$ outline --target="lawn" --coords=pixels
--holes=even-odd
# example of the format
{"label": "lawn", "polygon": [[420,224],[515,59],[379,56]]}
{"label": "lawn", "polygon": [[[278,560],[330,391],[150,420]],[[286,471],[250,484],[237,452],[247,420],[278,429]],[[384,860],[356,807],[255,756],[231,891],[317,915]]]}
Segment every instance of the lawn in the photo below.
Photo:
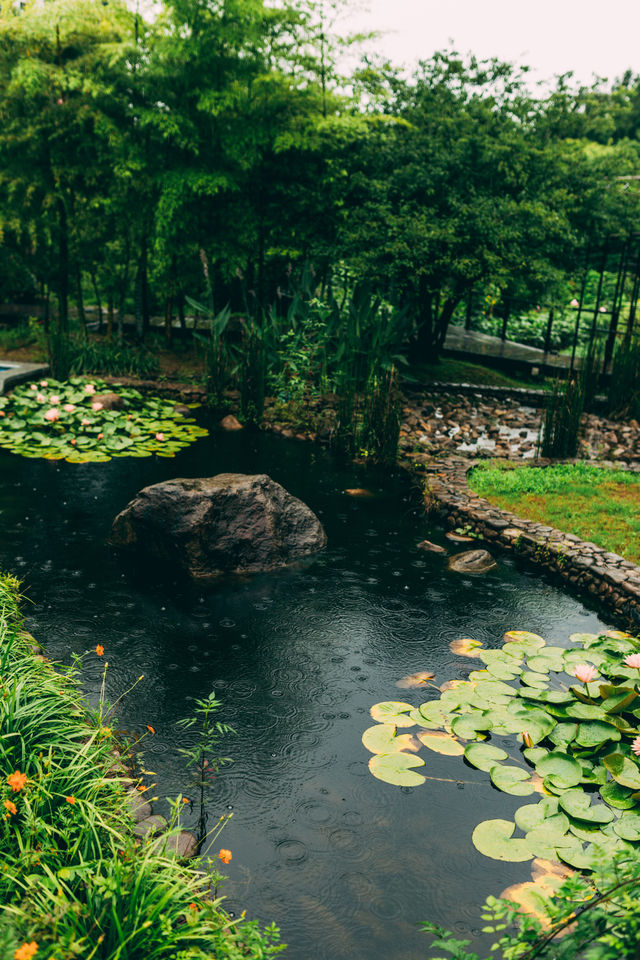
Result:
{"label": "lawn", "polygon": [[448,357],[443,357],[438,364],[413,364],[410,369],[410,375],[419,382],[425,385],[435,382],[462,383],[516,388],[545,389],[550,389],[549,382],[541,378],[534,380],[524,377],[518,378],[506,375],[495,369],[479,364]]}
{"label": "lawn", "polygon": [[493,504],[528,519],[550,525],[565,532],[574,534],[636,563],[640,563],[640,476],[625,471],[604,469],[590,464],[558,465],[545,468],[529,467],[517,467],[512,464],[498,464],[494,462],[480,465],[469,474],[468,479],[470,488],[485,497]]}

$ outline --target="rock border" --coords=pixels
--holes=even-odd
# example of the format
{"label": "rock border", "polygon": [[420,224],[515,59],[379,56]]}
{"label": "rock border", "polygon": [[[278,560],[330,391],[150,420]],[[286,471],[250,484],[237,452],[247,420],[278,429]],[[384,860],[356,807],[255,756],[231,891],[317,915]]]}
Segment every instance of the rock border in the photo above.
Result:
{"label": "rock border", "polygon": [[[467,475],[477,464],[461,457],[451,457],[440,461],[424,464],[421,476],[427,479],[424,501],[428,511],[437,515],[446,526],[470,528],[484,540],[504,550],[526,558],[556,575],[577,592],[590,594],[612,609],[614,614],[637,627],[640,623],[640,567],[618,555],[576,536],[536,522],[527,520],[492,504],[471,490],[467,482]],[[544,468],[553,464],[578,462],[574,460],[550,460],[541,458],[527,465],[536,468]],[[602,461],[594,465],[605,468],[627,469],[636,474],[640,471],[616,462]]]}

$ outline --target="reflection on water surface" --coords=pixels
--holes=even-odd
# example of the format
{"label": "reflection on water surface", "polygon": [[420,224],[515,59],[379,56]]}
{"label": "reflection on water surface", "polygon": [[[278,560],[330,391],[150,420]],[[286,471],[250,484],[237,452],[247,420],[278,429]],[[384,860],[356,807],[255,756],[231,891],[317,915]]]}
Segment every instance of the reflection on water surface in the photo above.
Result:
{"label": "reflection on water surface", "polygon": [[[271,438],[235,434],[206,438],[174,460],[114,460],[106,464],[77,465],[22,459],[0,452],[0,565],[24,578],[30,628],[54,658],[65,660],[102,642],[109,662],[108,695],[112,701],[143,672],[146,679],[118,710],[122,729],[142,731],[151,723],[157,735],[144,742],[162,797],[184,791],[186,782],[175,721],[191,713],[191,700],[215,690],[224,704],[223,717],[238,733],[220,747],[235,760],[217,778],[213,815],[235,812],[218,844],[233,850],[226,887],[228,909],[280,924],[290,960],[424,960],[428,939],[416,929],[420,920],[432,919],[478,941],[480,905],[484,897],[528,876],[528,864],[501,864],[483,858],[471,845],[471,830],[481,819],[512,816],[520,801],[495,791],[487,776],[456,759],[421,751],[433,780],[415,789],[389,787],[370,776],[360,735],[370,725],[369,706],[385,699],[425,700],[422,690],[399,690],[394,684],[405,675],[428,668],[439,682],[464,675],[477,664],[451,654],[449,641],[467,635],[497,647],[506,629],[528,629],[562,645],[573,631],[594,631],[605,626],[597,615],[532,572],[501,556],[497,570],[471,579],[447,572],[445,559],[416,549],[423,537],[445,544],[443,533],[419,514],[405,479],[338,467],[324,450]],[[106,543],[111,520],[142,486],[174,476],[203,476],[228,471],[268,473],[319,513],[329,536],[328,550],[296,568],[223,582],[207,595],[163,581],[142,564],[125,567]],[[97,696],[102,662],[88,655],[85,676],[89,696]],[[342,490],[363,487],[380,492],[375,499],[349,498]]]}

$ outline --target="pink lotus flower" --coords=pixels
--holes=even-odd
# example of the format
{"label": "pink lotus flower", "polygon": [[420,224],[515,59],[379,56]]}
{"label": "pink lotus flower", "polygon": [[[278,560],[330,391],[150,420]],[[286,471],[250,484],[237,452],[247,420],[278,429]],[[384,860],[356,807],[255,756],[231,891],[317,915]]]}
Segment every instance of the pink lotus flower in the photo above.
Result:
{"label": "pink lotus flower", "polygon": [[575,298],[573,298],[570,302],[570,306],[574,308],[578,307],[579,305],[579,301]]}
{"label": "pink lotus flower", "polygon": [[155,438],[156,440],[161,441],[161,442],[165,440],[165,438],[164,434],[160,432],[161,433],[156,433]]}
{"label": "pink lotus flower", "polygon": [[640,735],[634,739],[631,745],[631,750],[636,756],[640,756]]}
{"label": "pink lotus flower", "polygon": [[37,386],[35,383],[31,383],[33,384],[30,384],[30,389],[35,390],[37,390]]}
{"label": "pink lotus flower", "polygon": [[0,417],[4,417],[6,415],[4,411],[2,410],[0,410]]}
{"label": "pink lotus flower", "polygon": [[97,412],[98,411],[102,409],[103,409],[103,404],[100,402],[96,401],[91,404],[92,409]]}
{"label": "pink lotus flower", "polygon": [[94,394],[95,392],[95,386],[92,384],[86,384],[85,387],[85,392],[89,394]]}
{"label": "pink lotus flower", "polygon": [[633,654],[625,657],[624,662],[626,665],[632,668],[640,669],[640,654]]}
{"label": "pink lotus flower", "polygon": [[98,441],[99,440],[103,439],[103,433],[99,433],[97,437]]}
{"label": "pink lotus flower", "polygon": [[58,409],[54,407],[46,411],[44,415],[45,420],[53,422],[59,420],[60,413]]}
{"label": "pink lotus flower", "polygon": [[598,675],[597,670],[592,666],[588,664],[579,664],[574,667],[573,674],[574,676],[583,683],[588,683],[595,679]]}
{"label": "pink lotus flower", "polygon": [[46,402],[46,398],[43,394],[39,393],[38,393],[36,398],[38,402],[42,403]]}
{"label": "pink lotus flower", "polygon": [[75,405],[71,403],[66,403],[68,404],[65,404],[63,409],[67,412],[73,412],[75,409]]}
{"label": "pink lotus flower", "polygon": [[85,418],[83,418],[81,422],[81,425],[84,426],[89,426],[91,425],[91,421],[89,419]]}
{"label": "pink lotus flower", "polygon": [[53,405],[57,405],[60,401],[60,397],[56,395],[52,395],[49,399],[49,402]]}
{"label": "pink lotus flower", "polygon": [[44,388],[47,388],[48,386],[48,381],[44,380],[42,381],[40,381],[39,385]]}
{"label": "pink lotus flower", "polygon": [[71,438],[70,441],[71,445],[76,445],[77,441],[75,438]]}

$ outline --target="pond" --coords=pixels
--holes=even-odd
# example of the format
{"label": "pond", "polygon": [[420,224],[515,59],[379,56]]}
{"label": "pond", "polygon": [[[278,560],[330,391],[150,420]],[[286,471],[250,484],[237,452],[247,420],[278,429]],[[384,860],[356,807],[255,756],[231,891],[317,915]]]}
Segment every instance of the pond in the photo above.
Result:
{"label": "pond", "polygon": [[[235,760],[217,775],[213,814],[235,814],[216,844],[233,851],[225,890],[228,910],[278,924],[292,960],[425,960],[428,940],[416,926],[422,919],[437,921],[481,945],[479,912],[484,898],[529,877],[530,864],[503,864],[482,857],[471,844],[472,829],[482,819],[511,816],[521,801],[497,792],[487,776],[455,757],[428,754],[426,774],[435,778],[418,788],[398,788],[371,777],[360,736],[371,723],[369,706],[385,699],[424,701],[424,690],[398,690],[397,680],[418,670],[432,670],[438,683],[465,676],[477,663],[451,654],[450,641],[471,636],[495,648],[508,628],[531,630],[560,645],[575,631],[599,632],[607,626],[596,613],[528,568],[500,555],[497,569],[474,579],[448,572],[444,558],[416,549],[423,537],[448,545],[442,530],[425,518],[407,478],[337,465],[326,450],[263,435],[212,435],[171,459],[119,459],[100,465],[23,459],[0,450],[0,566],[23,578],[29,627],[51,656],[69,663],[71,654],[88,651],[83,672],[88,696],[96,700],[103,665],[93,652],[98,641],[106,647],[108,699],[114,700],[143,673],[146,678],[118,708],[119,727],[141,733],[151,723],[157,734],[145,740],[146,758],[162,797],[188,792],[184,763],[175,750],[186,741],[174,723],[192,712],[192,700],[214,691],[224,703],[220,718],[236,729],[219,751]],[[202,476],[229,471],[266,472],[318,512],[329,537],[328,550],[296,568],[222,582],[208,594],[160,580],[142,565],[125,567],[106,541],[112,520],[142,486],[174,476]],[[352,499],[343,490],[365,486],[378,494],[374,499]],[[185,826],[195,822],[195,812],[186,811]]]}

